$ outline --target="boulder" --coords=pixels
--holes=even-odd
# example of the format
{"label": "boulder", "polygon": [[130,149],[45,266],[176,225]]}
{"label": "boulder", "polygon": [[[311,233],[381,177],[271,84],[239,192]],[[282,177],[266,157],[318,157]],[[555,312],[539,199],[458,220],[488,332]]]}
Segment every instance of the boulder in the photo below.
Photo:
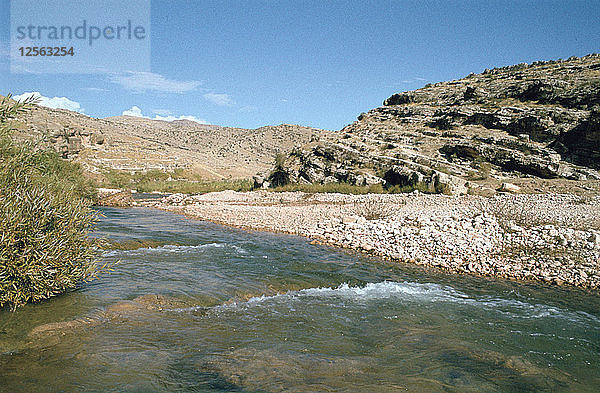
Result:
{"label": "boulder", "polygon": [[564,89],[568,87],[568,83],[562,80],[546,79],[536,80],[527,84],[525,84],[515,91],[514,97],[524,101],[537,101],[543,103],[552,102]]}
{"label": "boulder", "polygon": [[326,176],[322,181],[323,184],[326,184],[337,183],[338,181],[335,177],[331,176]]}
{"label": "boulder", "polygon": [[440,192],[451,195],[464,195],[468,193],[468,189],[466,186],[466,181],[461,178],[443,173],[441,172],[435,171],[431,177],[431,179],[428,183],[433,186],[434,192]]}
{"label": "boulder", "polygon": [[477,98],[479,96],[478,92],[476,88],[468,85],[464,93],[463,98],[465,100],[469,100]]}
{"label": "boulder", "polygon": [[383,184],[386,182],[382,178],[366,173],[364,174],[365,184],[365,185],[370,186],[372,185]]}
{"label": "boulder", "polygon": [[529,135],[532,140],[543,142],[548,142],[554,140],[559,133],[558,129],[554,127],[555,125],[551,118],[542,115],[534,114],[527,114],[515,118],[504,128],[509,134],[517,136],[524,135]]}
{"label": "boulder", "polygon": [[391,186],[415,186],[419,183],[422,183],[424,180],[424,175],[421,173],[403,166],[395,165],[389,169],[384,173],[383,179],[388,187]]}
{"label": "boulder", "polygon": [[68,146],[65,140],[62,139],[53,145],[54,150],[57,152],[60,157],[64,158],[68,158],[69,152]]}
{"label": "boulder", "polygon": [[76,136],[71,136],[67,138],[68,154],[76,154],[80,152],[83,148],[83,146],[81,138]]}
{"label": "boulder", "polygon": [[514,184],[508,183],[502,183],[500,187],[499,187],[497,191],[502,192],[515,193],[519,193],[521,189],[520,187]]}
{"label": "boulder", "polygon": [[324,172],[322,168],[314,167],[307,167],[302,173],[303,177],[304,177],[311,183],[323,183],[321,182],[325,179],[325,175]]}
{"label": "boulder", "polygon": [[105,138],[103,134],[97,132],[93,132],[91,135],[90,139],[91,143],[99,145],[101,145],[105,143]]}
{"label": "boulder", "polygon": [[257,189],[258,188],[262,188],[265,181],[265,177],[262,175],[258,174],[253,176],[253,188]]}

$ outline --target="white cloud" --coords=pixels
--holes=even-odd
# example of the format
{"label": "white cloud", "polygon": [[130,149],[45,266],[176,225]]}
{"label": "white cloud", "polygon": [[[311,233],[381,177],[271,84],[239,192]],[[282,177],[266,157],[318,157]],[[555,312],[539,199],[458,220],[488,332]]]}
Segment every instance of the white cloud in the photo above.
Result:
{"label": "white cloud", "polygon": [[203,95],[205,99],[217,105],[224,106],[231,106],[235,103],[234,102],[227,94],[211,93],[207,93]]}
{"label": "white cloud", "polygon": [[37,103],[38,105],[50,108],[57,109],[65,109],[81,113],[84,113],[84,109],[81,106],[79,102],[72,101],[66,97],[52,97],[52,98],[43,96],[40,92],[25,92],[24,94],[18,95],[13,96],[12,98],[18,101],[22,101],[32,96],[38,100]]}
{"label": "white cloud", "polygon": [[123,117],[124,116],[128,116],[144,118],[150,118],[143,115],[140,108],[137,106],[131,106],[133,107],[129,109],[122,112]]}
{"label": "white cloud", "polygon": [[[195,122],[201,124],[210,124],[203,119],[198,118],[194,116],[188,115],[172,116],[174,115],[163,116],[157,115],[153,118],[144,115],[139,107],[134,105],[129,109],[122,112],[122,116],[130,116],[149,119],[154,120],[158,120],[170,122],[177,120],[187,120]],[[171,113],[171,111],[167,110],[160,110],[162,111]]]}
{"label": "white cloud", "polygon": [[180,81],[168,79],[163,76],[162,75],[150,72],[128,72],[124,74],[112,75],[110,78],[111,82],[119,84],[126,89],[135,92],[154,91],[172,93],[182,93],[196,89],[201,83],[200,81]]}
{"label": "white cloud", "polygon": [[203,119],[198,118],[194,116],[186,115],[182,115],[178,117],[172,116],[173,115],[165,116],[156,115],[153,119],[154,120],[159,120],[171,122],[171,121],[180,120],[188,120],[201,124],[210,124]]}

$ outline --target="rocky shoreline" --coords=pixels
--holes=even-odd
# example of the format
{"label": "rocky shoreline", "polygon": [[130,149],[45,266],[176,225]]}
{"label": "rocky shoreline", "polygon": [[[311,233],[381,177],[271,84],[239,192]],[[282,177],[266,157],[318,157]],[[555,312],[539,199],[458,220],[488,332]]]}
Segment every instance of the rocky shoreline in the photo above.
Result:
{"label": "rocky shoreline", "polygon": [[455,273],[538,281],[558,285],[569,285],[596,290],[600,288],[600,197],[583,197],[567,194],[503,194],[492,197],[432,195],[415,192],[410,194],[378,194],[356,195],[256,191],[244,193],[226,191],[199,195],[172,194],[158,202],[142,203],[195,218],[247,229],[273,231],[305,236],[322,243],[353,249],[391,259],[436,268]]}

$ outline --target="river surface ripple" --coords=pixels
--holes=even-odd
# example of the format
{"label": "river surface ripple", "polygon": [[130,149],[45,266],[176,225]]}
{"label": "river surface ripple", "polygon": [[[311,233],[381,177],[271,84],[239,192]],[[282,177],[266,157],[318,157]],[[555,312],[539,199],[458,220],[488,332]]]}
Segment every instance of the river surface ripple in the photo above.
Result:
{"label": "river surface ripple", "polygon": [[115,241],[152,241],[152,247],[104,252],[103,261],[119,261],[113,272],[75,291],[40,304],[24,306],[15,313],[0,310],[0,392],[192,392],[237,391],[250,392],[309,391],[522,392],[559,391],[596,392],[600,383],[600,296],[580,290],[443,274],[310,243],[307,239],[292,236],[236,230],[151,209],[139,208],[123,209],[105,208],[95,235]]}

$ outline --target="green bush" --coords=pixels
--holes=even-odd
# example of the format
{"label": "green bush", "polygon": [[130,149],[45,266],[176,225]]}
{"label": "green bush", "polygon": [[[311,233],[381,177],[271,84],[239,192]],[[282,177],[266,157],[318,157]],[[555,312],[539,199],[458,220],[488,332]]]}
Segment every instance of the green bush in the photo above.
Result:
{"label": "green bush", "polygon": [[275,164],[268,178],[268,182],[269,181],[273,187],[281,187],[286,186],[289,182],[289,175],[285,167],[285,156],[281,153],[277,153],[275,157]]}
{"label": "green bush", "polygon": [[97,190],[93,181],[89,178],[85,177],[79,164],[60,158],[56,152],[52,150],[39,150],[34,155],[34,163],[35,173],[40,183],[45,185],[51,191],[55,193],[61,193],[63,189],[67,189],[77,197],[82,199],[87,202],[92,203],[97,202],[98,197]]}
{"label": "green bush", "polygon": [[430,193],[429,187],[423,182],[420,182],[415,184],[409,185],[396,185],[388,187],[387,191],[392,194],[410,193],[416,190],[423,193]]}
{"label": "green bush", "polygon": [[353,194],[358,195],[372,193],[385,193],[386,191],[381,184],[377,184],[368,186],[357,186],[342,182],[319,184],[314,183],[310,184],[290,183],[284,186],[272,188],[272,191],[279,192],[291,192],[298,191],[308,193],[330,193]]}
{"label": "green bush", "polygon": [[447,185],[443,184],[436,185],[433,191],[423,182],[417,183],[413,185],[407,185],[403,186],[399,185],[391,186],[386,188],[381,184],[377,184],[366,186],[358,186],[343,182],[334,182],[336,183],[318,184],[316,183],[310,184],[290,183],[284,186],[272,188],[273,192],[293,192],[298,191],[308,193],[330,193],[353,194],[357,195],[366,194],[392,194],[409,193],[416,190],[425,193],[438,193],[449,194],[450,191]]}
{"label": "green bush", "polygon": [[98,272],[95,261],[97,253],[96,242],[87,236],[96,217],[88,207],[95,194],[90,184],[83,176],[78,166],[60,159],[54,152],[41,150],[29,142],[18,143],[12,140],[8,132],[8,122],[27,106],[11,101],[9,97],[0,101],[0,307],[9,306],[13,309],[26,303],[40,301],[74,288],[80,282],[93,278]]}

